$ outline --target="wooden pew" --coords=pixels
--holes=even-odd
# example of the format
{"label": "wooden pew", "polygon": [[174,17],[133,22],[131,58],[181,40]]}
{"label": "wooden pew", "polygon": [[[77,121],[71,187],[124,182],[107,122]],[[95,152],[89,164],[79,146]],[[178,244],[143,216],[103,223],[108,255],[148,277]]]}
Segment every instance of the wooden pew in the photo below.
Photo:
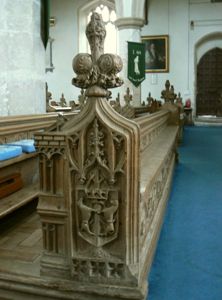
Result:
{"label": "wooden pew", "polygon": [[[40,154],[40,183],[41,189],[38,208],[43,228],[44,249],[41,261],[41,275],[50,278],[48,285],[50,290],[53,285],[53,277],[67,280],[66,288],[70,291],[73,296],[80,293],[80,299],[84,299],[85,293],[90,294],[90,299],[96,299],[103,295],[104,299],[144,299],[147,292],[147,277],[155,250],[163,218],[171,183],[176,153],[179,117],[177,108],[169,103],[160,111],[131,120],[123,117],[113,110],[105,97],[94,97],[101,92],[94,87],[87,92],[89,98],[83,110],[74,118],[67,121],[57,130],[46,131],[35,135],[36,145]],[[80,282],[85,291],[76,288],[71,292],[68,285],[73,281]]]}
{"label": "wooden pew", "polygon": [[44,131],[35,133],[35,142],[39,157],[40,185],[39,201],[37,210],[40,216],[43,236],[43,249],[40,262],[40,269],[35,276],[28,276],[13,274],[0,278],[0,289],[9,292],[13,289],[15,294],[22,293],[22,299],[32,299],[52,300],[56,299],[103,300],[146,300],[148,288],[147,277],[155,250],[170,189],[176,153],[178,126],[178,109],[170,103],[166,103],[160,111],[133,119],[128,119],[113,109],[107,100],[109,93],[106,88],[121,86],[122,80],[116,75],[122,68],[121,58],[112,54],[103,54],[103,43],[105,35],[105,29],[99,14],[93,13],[85,31],[90,43],[92,55],[80,54],[73,59],[73,68],[77,75],[72,82],[75,86],[86,89],[87,101],[80,113],[71,118],[63,118]]}
{"label": "wooden pew", "polygon": [[133,119],[139,117],[144,114],[148,113],[152,113],[156,112],[160,110],[162,105],[160,101],[152,98],[150,92],[147,98],[147,103],[146,105],[144,101],[141,106],[134,106],[130,103],[132,102],[133,104],[133,96],[134,95],[130,94],[130,90],[128,87],[124,96],[124,100],[125,104],[121,107],[120,100],[120,95],[117,96],[116,100],[111,100],[110,103],[113,108],[119,113],[125,117],[131,119]]}
{"label": "wooden pew", "polygon": [[[0,144],[3,144],[23,139],[29,139],[33,138],[35,131],[43,130],[48,127],[56,123],[58,117],[58,113],[47,113],[49,114],[30,115],[8,116],[0,118]],[[63,115],[67,117],[74,115],[76,113],[64,113]]]}
{"label": "wooden pew", "polygon": [[[0,181],[2,178],[2,185],[7,183],[4,178],[9,178],[10,183],[12,181],[16,174],[20,174],[23,184],[21,189],[18,188],[16,192],[10,194],[9,196],[1,197],[0,202],[0,219],[36,198],[38,197],[39,189],[39,170],[38,153],[34,152],[35,153],[24,153],[20,156],[3,161],[0,162]],[[0,120],[0,144],[5,144],[24,139],[33,139],[34,132],[39,131],[44,131],[48,127],[53,126],[58,118],[58,114],[45,114],[43,115],[31,115],[3,117]],[[12,189],[12,188],[9,184],[9,188]]]}
{"label": "wooden pew", "polygon": [[141,278],[145,279],[150,268],[158,239],[163,219],[171,184],[172,176],[174,168],[174,164],[177,159],[177,148],[179,127],[178,125],[179,117],[176,109],[174,107],[170,114],[169,110],[164,107],[161,111],[155,113],[147,117],[139,118],[135,120],[140,126],[140,154],[141,152],[140,161],[140,214],[138,222],[140,223],[140,256]]}

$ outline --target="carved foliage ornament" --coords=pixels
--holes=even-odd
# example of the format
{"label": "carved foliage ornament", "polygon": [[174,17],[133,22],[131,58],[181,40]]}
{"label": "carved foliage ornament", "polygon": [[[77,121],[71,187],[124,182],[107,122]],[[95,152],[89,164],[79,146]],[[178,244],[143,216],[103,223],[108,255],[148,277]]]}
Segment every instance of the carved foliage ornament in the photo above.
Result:
{"label": "carved foliage ornament", "polygon": [[[70,171],[74,173],[74,185],[76,186],[75,195],[75,214],[74,219],[77,223],[76,225],[79,236],[89,243],[97,247],[100,247],[110,242],[118,236],[119,224],[120,196],[119,188],[121,177],[124,173],[125,156],[124,155],[124,142],[123,137],[116,133],[109,130],[96,118],[92,121],[86,129],[69,139],[69,151]],[[79,149],[85,149],[82,151]]]}
{"label": "carved foliage ornament", "polygon": [[88,88],[94,85],[98,86],[105,89],[110,88],[121,86],[123,82],[117,75],[121,70],[123,66],[121,58],[117,55],[111,54],[104,54],[104,42],[106,34],[105,26],[104,26],[101,15],[95,12],[91,15],[91,20],[86,29],[86,35],[88,39],[90,46],[91,51],[91,55],[86,53],[81,53],[74,57],[73,62],[73,69],[78,76],[72,80],[72,84],[78,87],[83,88]]}

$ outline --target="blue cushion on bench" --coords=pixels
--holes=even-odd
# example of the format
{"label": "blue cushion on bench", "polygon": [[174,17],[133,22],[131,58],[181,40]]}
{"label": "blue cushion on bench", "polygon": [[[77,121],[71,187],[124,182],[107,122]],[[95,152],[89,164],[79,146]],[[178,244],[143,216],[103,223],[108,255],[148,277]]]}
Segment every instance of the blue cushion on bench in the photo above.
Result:
{"label": "blue cushion on bench", "polygon": [[22,148],[19,146],[12,146],[4,145],[0,145],[0,161],[2,161],[18,156],[22,154]]}
{"label": "blue cushion on bench", "polygon": [[13,142],[8,143],[7,145],[19,146],[22,147],[22,151],[28,153],[35,152],[36,150],[34,144],[34,140],[32,139],[23,139],[25,140],[21,140]]}

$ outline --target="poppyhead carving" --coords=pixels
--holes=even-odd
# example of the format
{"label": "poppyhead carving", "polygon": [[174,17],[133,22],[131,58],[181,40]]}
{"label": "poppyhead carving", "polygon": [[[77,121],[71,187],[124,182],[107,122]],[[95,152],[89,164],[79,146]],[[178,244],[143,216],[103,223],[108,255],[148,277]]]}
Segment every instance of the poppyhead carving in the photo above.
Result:
{"label": "poppyhead carving", "polygon": [[72,84],[80,88],[86,89],[93,86],[97,86],[103,89],[112,88],[121,86],[123,82],[117,75],[122,69],[123,65],[120,56],[112,54],[104,54],[104,43],[106,32],[104,24],[100,15],[94,12],[91,17],[90,21],[86,28],[86,35],[89,42],[91,51],[91,55],[86,53],[81,53],[75,56],[73,60],[73,70],[78,76],[72,80]]}

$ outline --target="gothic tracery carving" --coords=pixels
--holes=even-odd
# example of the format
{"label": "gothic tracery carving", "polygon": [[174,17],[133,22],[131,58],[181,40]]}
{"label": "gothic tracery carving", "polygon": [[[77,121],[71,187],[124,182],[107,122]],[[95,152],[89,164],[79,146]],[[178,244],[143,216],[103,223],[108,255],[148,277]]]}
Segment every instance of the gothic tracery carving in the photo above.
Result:
{"label": "gothic tracery carving", "polygon": [[[86,129],[69,138],[69,151],[70,171],[77,175],[74,176],[78,187],[76,191],[76,214],[75,218],[77,222],[78,233],[84,240],[97,247],[105,244],[116,238],[118,234],[119,204],[118,179],[117,174],[124,174],[124,166],[125,162],[124,155],[124,140],[122,136],[115,132],[111,132],[104,127],[97,117],[89,125]],[[80,153],[79,149],[85,148],[84,152]]]}

